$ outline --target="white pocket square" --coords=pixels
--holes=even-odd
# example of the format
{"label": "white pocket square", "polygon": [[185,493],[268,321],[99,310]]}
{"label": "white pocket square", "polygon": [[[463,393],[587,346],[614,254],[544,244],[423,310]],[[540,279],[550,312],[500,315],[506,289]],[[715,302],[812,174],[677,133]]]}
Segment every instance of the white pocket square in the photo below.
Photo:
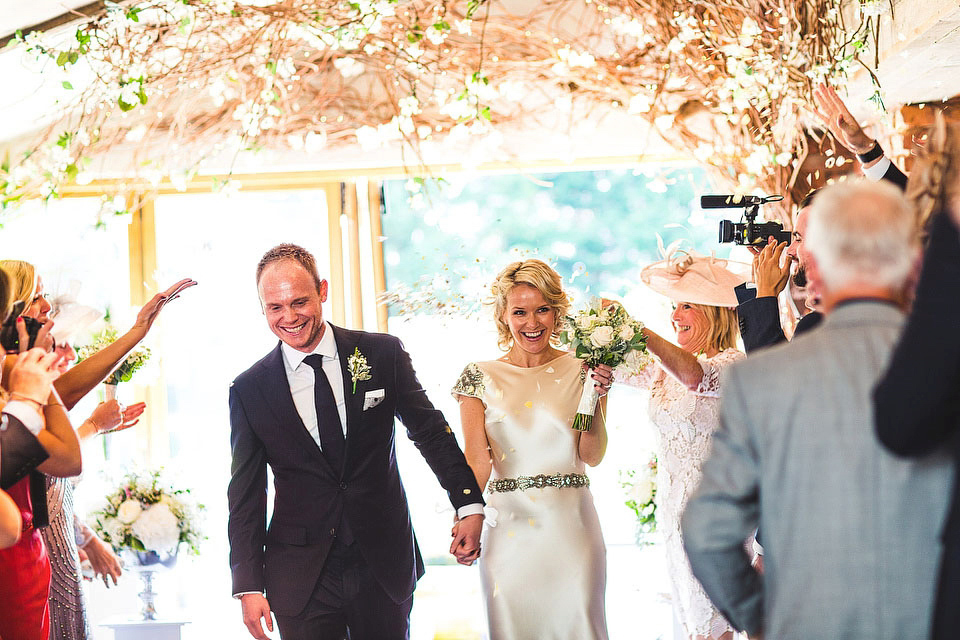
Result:
{"label": "white pocket square", "polygon": [[378,389],[365,392],[363,410],[365,411],[378,405],[384,400],[385,394],[384,389]]}

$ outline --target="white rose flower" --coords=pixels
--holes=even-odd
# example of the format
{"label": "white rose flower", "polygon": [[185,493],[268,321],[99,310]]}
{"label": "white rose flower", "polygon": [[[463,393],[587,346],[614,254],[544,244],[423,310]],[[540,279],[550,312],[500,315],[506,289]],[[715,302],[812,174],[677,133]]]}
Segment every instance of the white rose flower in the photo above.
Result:
{"label": "white rose flower", "polygon": [[144,547],[149,551],[161,552],[174,550],[179,542],[180,533],[178,520],[166,504],[158,503],[146,509],[132,527],[133,534],[142,542]]}
{"label": "white rose flower", "polygon": [[610,344],[614,338],[613,328],[609,326],[600,326],[593,331],[590,337],[590,341],[593,346],[597,348],[602,348]]}
{"label": "white rose flower", "polygon": [[594,316],[584,314],[577,317],[576,322],[577,327],[581,329],[587,329],[593,325],[593,320]]}
{"label": "white rose flower", "polygon": [[132,524],[141,515],[142,509],[140,502],[136,500],[129,499],[122,502],[118,508],[117,519],[124,524]]}
{"label": "white rose flower", "polygon": [[647,354],[638,350],[629,350],[625,356],[625,366],[633,373],[637,373],[646,367],[653,359]]}
{"label": "white rose flower", "polygon": [[628,324],[624,324],[620,329],[619,334],[619,338],[625,341],[629,341],[634,337],[635,333],[632,327]]}
{"label": "white rose flower", "polygon": [[632,496],[639,507],[650,502],[653,498],[654,484],[648,480],[643,480],[636,483],[633,488]]}

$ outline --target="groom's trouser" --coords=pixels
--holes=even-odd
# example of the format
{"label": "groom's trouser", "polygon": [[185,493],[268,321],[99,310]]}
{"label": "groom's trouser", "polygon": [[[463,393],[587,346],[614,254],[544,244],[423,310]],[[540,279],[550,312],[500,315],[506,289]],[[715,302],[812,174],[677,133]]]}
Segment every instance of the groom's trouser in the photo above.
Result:
{"label": "groom's trouser", "polygon": [[337,540],[329,552],[326,562],[305,610],[296,616],[275,615],[282,640],[409,640],[409,619],[413,597],[399,604],[395,603],[378,583],[361,554],[356,543],[348,546]]}

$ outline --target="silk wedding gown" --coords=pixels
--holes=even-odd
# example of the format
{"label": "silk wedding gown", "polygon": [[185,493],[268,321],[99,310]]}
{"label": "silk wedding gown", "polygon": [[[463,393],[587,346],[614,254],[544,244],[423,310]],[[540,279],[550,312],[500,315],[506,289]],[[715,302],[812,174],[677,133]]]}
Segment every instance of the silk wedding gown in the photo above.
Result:
{"label": "silk wedding gown", "polygon": [[578,458],[578,433],[571,428],[582,388],[581,361],[567,353],[542,366],[523,368],[499,360],[468,364],[453,390],[453,394],[480,398],[485,407],[485,427],[493,464],[486,503],[497,511],[496,526],[484,526],[479,564],[491,640],[607,640],[604,600],[606,576],[606,552],[592,496],[587,486],[547,486],[488,492],[506,479],[560,476],[577,485],[585,472],[585,464]]}

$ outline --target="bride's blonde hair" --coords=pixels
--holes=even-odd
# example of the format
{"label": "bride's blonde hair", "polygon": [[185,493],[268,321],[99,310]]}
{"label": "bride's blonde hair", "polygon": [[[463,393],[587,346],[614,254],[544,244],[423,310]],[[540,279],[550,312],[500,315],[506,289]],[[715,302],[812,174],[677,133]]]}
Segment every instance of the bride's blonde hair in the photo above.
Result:
{"label": "bride's blonde hair", "polygon": [[491,287],[492,299],[491,303],[494,309],[494,317],[498,333],[498,345],[505,351],[511,347],[513,339],[508,324],[502,319],[507,306],[507,296],[516,285],[526,285],[536,288],[544,297],[555,313],[556,322],[551,340],[551,344],[558,344],[558,336],[570,306],[569,298],[562,288],[562,279],[557,272],[544,262],[536,258],[510,263],[497,275]]}

